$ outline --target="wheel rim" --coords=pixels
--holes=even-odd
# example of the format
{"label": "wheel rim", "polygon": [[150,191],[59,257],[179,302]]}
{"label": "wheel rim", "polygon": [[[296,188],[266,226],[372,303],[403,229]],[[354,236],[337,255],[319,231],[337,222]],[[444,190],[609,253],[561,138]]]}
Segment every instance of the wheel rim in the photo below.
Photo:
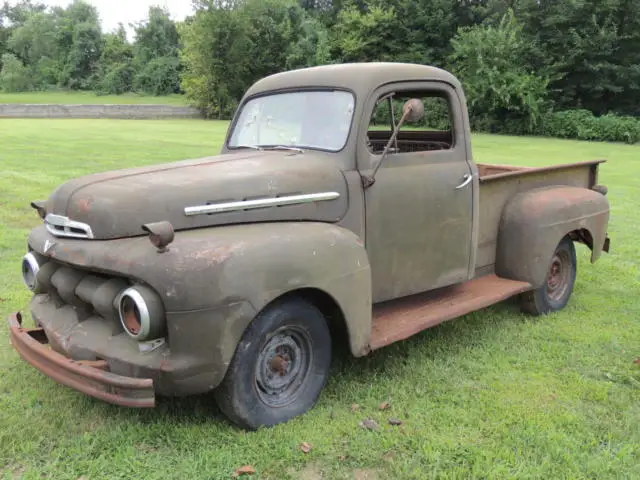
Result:
{"label": "wheel rim", "polygon": [[276,330],[263,346],[258,356],[258,360],[256,365],[255,378],[256,389],[262,402],[271,407],[280,407],[285,406],[296,400],[308,375],[312,359],[312,350],[310,338],[306,330],[292,326],[287,326]]}
{"label": "wheel rim", "polygon": [[558,302],[562,300],[568,290],[570,281],[571,271],[571,263],[568,252],[560,251],[555,254],[552,260],[547,279],[547,293],[549,298],[554,301]]}

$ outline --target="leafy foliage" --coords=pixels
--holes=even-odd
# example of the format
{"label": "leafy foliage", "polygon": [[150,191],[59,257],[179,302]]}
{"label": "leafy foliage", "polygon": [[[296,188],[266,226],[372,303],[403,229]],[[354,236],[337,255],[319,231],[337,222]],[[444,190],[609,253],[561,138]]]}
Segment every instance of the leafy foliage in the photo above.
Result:
{"label": "leafy foliage", "polygon": [[153,6],[149,8],[148,19],[135,25],[135,30],[136,42],[134,48],[136,62],[141,66],[155,59],[163,57],[178,57],[180,48],[178,31],[175,23],[171,20],[167,11],[159,7]]}
{"label": "leafy foliage", "polygon": [[640,142],[640,119],[628,116],[624,117],[609,114],[597,117],[587,110],[580,109],[568,111],[551,112],[546,115],[542,124],[535,133],[547,136],[585,140],[600,141],[634,143]]}
{"label": "leafy foliage", "polygon": [[462,28],[452,42],[453,52],[450,58],[453,72],[458,75],[465,86],[471,118],[478,129],[491,131],[500,130],[507,125],[521,125],[525,131],[532,131],[540,121],[545,109],[547,93],[548,78],[543,75],[535,74],[527,69],[526,59],[530,54],[530,46],[523,34],[522,26],[515,18],[511,10],[501,20],[498,25],[485,24],[481,26]]}
{"label": "leafy foliage", "polygon": [[[229,118],[246,89],[257,79],[284,70],[331,63],[382,61],[409,62],[439,66],[453,71],[462,80],[469,102],[473,129],[518,134],[559,131],[582,138],[635,138],[633,123],[626,117],[640,115],[640,0],[227,0],[193,0],[195,15],[176,25],[164,8],[150,7],[147,19],[134,25],[135,41],[130,43],[122,26],[114,32],[101,32],[97,10],[84,0],[74,0],[67,8],[47,7],[36,0],[22,0],[0,6],[0,69],[4,57],[10,64],[5,70],[6,88],[35,89],[64,88],[94,90],[104,94],[137,91],[157,95],[184,91],[189,101],[211,117]],[[557,128],[566,121],[582,121],[579,135],[576,129]],[[587,121],[584,112],[565,113],[574,109],[594,112]]]}
{"label": "leafy foliage", "polygon": [[166,56],[150,60],[138,73],[133,80],[133,86],[134,90],[154,95],[166,95],[179,92],[180,84],[180,59],[174,56]]}
{"label": "leafy foliage", "polygon": [[220,118],[229,117],[242,95],[251,84],[260,78],[286,69],[326,63],[330,60],[328,34],[320,22],[308,16],[299,4],[293,0],[246,0],[235,2],[206,2],[197,12],[192,21],[184,25],[181,33],[184,44],[183,59],[185,70],[183,77],[183,87],[191,101],[209,116]]}
{"label": "leafy foliage", "polygon": [[31,87],[31,78],[27,69],[22,63],[20,59],[13,54],[9,53],[5,53],[1,58],[2,64],[2,68],[0,71],[0,89],[6,92],[19,92],[28,91]]}
{"label": "leafy foliage", "polygon": [[[161,95],[180,91],[180,42],[176,24],[170,18],[166,11],[158,7],[150,7],[147,20],[134,25],[136,40],[134,44],[128,42],[125,28],[121,24],[115,32],[103,34],[96,8],[82,0],[75,0],[65,8],[55,7],[47,9],[44,5],[35,4],[28,0],[23,0],[12,7],[6,4],[0,9],[0,55],[6,51],[11,55],[9,68],[12,88],[31,89],[47,89],[57,87],[80,90],[94,90],[100,93],[123,93],[136,89],[146,93]],[[29,82],[15,81],[22,76],[28,77]]]}

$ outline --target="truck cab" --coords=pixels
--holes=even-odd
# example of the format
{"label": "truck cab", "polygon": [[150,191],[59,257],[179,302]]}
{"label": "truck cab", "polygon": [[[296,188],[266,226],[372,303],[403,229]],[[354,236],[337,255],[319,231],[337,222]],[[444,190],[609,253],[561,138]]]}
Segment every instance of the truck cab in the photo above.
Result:
{"label": "truck cab", "polygon": [[562,309],[570,299],[576,276],[575,241],[589,246],[593,263],[609,246],[607,189],[597,183],[600,160],[536,168],[474,163],[465,95],[457,78],[438,68],[412,64],[372,63],[323,66],[276,74],[256,82],[240,102],[219,156],[92,175],[64,183],[46,200],[32,203],[44,223],[31,232],[22,266],[25,283],[34,293],[30,308],[35,328],[24,327],[19,312],[10,318],[12,342],[24,359],[57,381],[102,400],[126,406],[152,407],[157,396],[181,396],[208,392],[234,423],[250,429],[282,423],[313,408],[326,382],[335,345],[344,342],[356,358],[440,323],[518,295],[524,310],[537,316]]}

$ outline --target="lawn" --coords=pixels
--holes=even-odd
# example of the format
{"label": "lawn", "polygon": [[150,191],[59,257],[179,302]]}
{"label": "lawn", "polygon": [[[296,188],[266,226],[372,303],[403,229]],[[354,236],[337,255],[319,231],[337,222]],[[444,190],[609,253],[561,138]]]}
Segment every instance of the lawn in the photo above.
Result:
{"label": "lawn", "polygon": [[154,96],[146,96],[135,94],[111,95],[97,95],[92,92],[77,92],[55,91],[45,92],[9,93],[4,93],[0,92],[0,104],[4,103],[13,104],[157,104],[182,106],[187,104],[184,95]]}
{"label": "lawn", "polygon": [[[101,403],[53,382],[19,359],[9,345],[7,327],[0,328],[0,477],[75,479],[80,478],[210,479],[229,478],[240,465],[253,465],[258,473],[251,478],[359,479],[408,478],[640,478],[640,365],[636,364],[640,351],[640,147],[556,140],[474,135],[475,159],[485,162],[539,165],[608,157],[601,170],[601,182],[609,186],[612,215],[609,232],[613,251],[591,266],[586,248],[579,248],[579,274],[573,298],[564,311],[540,319],[522,315],[515,304],[506,303],[441,326],[355,361],[344,354],[334,361],[332,377],[315,410],[289,423],[252,433],[240,431],[225,421],[208,396],[177,400],[161,399],[156,410],[130,410]],[[0,120],[0,317],[25,307],[30,296],[20,280],[19,265],[29,229],[40,222],[28,201],[45,198],[51,190],[66,179],[90,172],[213,154],[219,149],[227,124],[197,120],[164,121],[84,120]],[[382,426],[379,432],[362,430],[358,423],[372,417]],[[389,416],[403,420],[401,427],[388,426]],[[311,452],[304,454],[299,447],[303,441],[312,444]],[[390,404],[388,411],[378,409],[383,401]]]}

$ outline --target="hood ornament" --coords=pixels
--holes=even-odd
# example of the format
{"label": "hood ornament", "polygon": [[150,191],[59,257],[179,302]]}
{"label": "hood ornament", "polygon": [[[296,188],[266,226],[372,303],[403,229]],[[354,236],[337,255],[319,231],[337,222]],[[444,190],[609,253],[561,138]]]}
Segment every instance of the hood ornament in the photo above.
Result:
{"label": "hood ornament", "polygon": [[57,243],[53,242],[52,242],[48,239],[46,239],[44,243],[43,249],[43,253],[47,254],[46,253]]}

